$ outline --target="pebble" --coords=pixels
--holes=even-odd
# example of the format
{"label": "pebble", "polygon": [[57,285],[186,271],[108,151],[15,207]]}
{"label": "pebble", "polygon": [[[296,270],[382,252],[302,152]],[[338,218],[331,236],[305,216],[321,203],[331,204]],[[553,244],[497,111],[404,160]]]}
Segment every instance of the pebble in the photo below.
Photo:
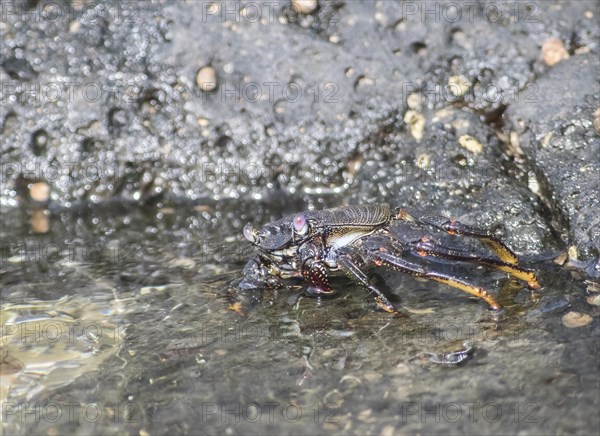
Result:
{"label": "pebble", "polygon": [[578,312],[574,312],[569,312],[562,317],[562,322],[565,327],[570,328],[574,328],[586,326],[590,324],[594,320],[590,315]]}
{"label": "pebble", "polygon": [[418,155],[416,159],[416,163],[417,167],[421,169],[428,169],[431,163],[431,155],[427,153],[423,153]]}
{"label": "pebble", "polygon": [[27,260],[27,256],[23,254],[22,255],[18,255],[12,256],[6,259],[8,263],[14,264],[18,264],[23,263]]}
{"label": "pebble", "polygon": [[586,301],[591,305],[600,306],[600,294],[595,294],[597,295],[592,295],[588,297],[587,297]]}
{"label": "pebble", "polygon": [[50,230],[50,226],[49,211],[40,209],[37,209],[32,211],[30,222],[32,232],[36,234],[45,234]]}
{"label": "pebble", "polygon": [[396,430],[394,426],[390,425],[388,425],[384,427],[381,432],[381,436],[392,436],[396,434]]}
{"label": "pebble", "polygon": [[362,382],[359,378],[355,376],[350,374],[345,374],[347,375],[342,376],[339,383],[342,385],[346,384],[345,385],[350,388],[354,388],[359,385],[363,383]]}
{"label": "pebble", "polygon": [[407,98],[407,104],[410,109],[414,109],[417,110],[421,108],[422,98],[422,96],[418,93],[411,93]]}
{"label": "pebble", "polygon": [[175,268],[191,269],[195,267],[196,263],[193,259],[185,257],[187,258],[179,258],[169,261],[169,266]]}
{"label": "pebble", "polygon": [[356,90],[375,85],[375,80],[369,77],[365,76],[359,76],[355,83],[355,88],[358,89]]}
{"label": "pebble", "polygon": [[425,124],[425,119],[423,115],[414,110],[408,110],[404,117],[404,122],[409,125],[410,133],[414,137],[419,143],[423,137],[423,135]]}
{"label": "pebble", "polygon": [[152,293],[161,292],[166,291],[169,287],[169,285],[164,285],[160,286],[147,286],[140,288],[140,295],[146,295]]}
{"label": "pebble", "polygon": [[469,81],[465,77],[461,75],[457,75],[449,77],[448,81],[448,85],[450,92],[454,95],[458,97],[463,96],[469,89],[471,85]]}
{"label": "pebble", "polygon": [[543,148],[547,148],[548,144],[549,145],[552,138],[554,134],[554,132],[548,132],[544,137],[541,142],[542,149]]}
{"label": "pebble", "polygon": [[218,84],[217,79],[216,70],[210,66],[206,66],[199,69],[196,78],[196,84],[202,91],[207,92],[212,92],[216,90]]}
{"label": "pebble", "polygon": [[45,182],[38,182],[32,184],[29,189],[29,192],[32,200],[39,202],[45,202],[49,200],[50,194],[50,186]]}
{"label": "pebble", "polygon": [[470,152],[474,154],[480,154],[483,150],[483,146],[478,140],[473,137],[469,135],[462,135],[459,139],[459,144],[464,148]]}
{"label": "pebble", "polygon": [[318,5],[318,0],[292,0],[291,3],[292,9],[296,12],[302,14],[309,14],[315,11]]}
{"label": "pebble", "polygon": [[557,38],[550,38],[543,42],[542,49],[542,57],[545,64],[552,66],[565,59],[567,59],[570,57],[568,52],[564,46],[563,42]]}
{"label": "pebble", "polygon": [[587,291],[595,293],[600,293],[600,284],[590,280],[586,280],[585,282]]}
{"label": "pebble", "polygon": [[363,375],[363,379],[368,383],[374,383],[380,380],[383,376],[381,373],[374,371],[366,371]]}
{"label": "pebble", "polygon": [[529,177],[528,178],[528,187],[530,191],[539,196],[541,196],[541,188],[539,180],[536,178],[535,173],[530,173]]}
{"label": "pebble", "polygon": [[578,260],[578,251],[576,246],[570,246],[568,250],[568,258],[572,260]]}
{"label": "pebble", "polygon": [[369,423],[376,422],[376,419],[373,418],[373,410],[369,408],[370,409],[365,409],[358,413],[357,417],[360,421]]}

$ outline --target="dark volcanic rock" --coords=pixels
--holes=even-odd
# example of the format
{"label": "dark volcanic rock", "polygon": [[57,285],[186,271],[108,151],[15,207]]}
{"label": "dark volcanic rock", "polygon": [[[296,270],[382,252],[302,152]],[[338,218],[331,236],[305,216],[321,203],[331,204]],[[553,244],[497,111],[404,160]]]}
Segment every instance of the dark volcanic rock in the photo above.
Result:
{"label": "dark volcanic rock", "polygon": [[[551,154],[538,154],[525,144],[517,154],[502,126],[504,112],[534,91],[545,92],[535,80],[549,73],[540,56],[543,42],[558,37],[571,57],[553,67],[555,71],[599,55],[598,4],[594,1],[501,3],[451,2],[353,2],[321,1],[316,12],[306,15],[295,13],[287,2],[244,2],[86,3],[7,2],[1,25],[0,56],[3,112],[0,120],[2,164],[1,204],[12,206],[19,204],[19,184],[42,180],[51,185],[52,201],[60,205],[114,198],[146,202],[176,198],[271,198],[274,193],[309,195],[308,203],[384,201],[419,206],[487,226],[503,227],[512,246],[534,252],[553,247],[561,227],[577,229],[571,232],[584,254],[593,254],[598,229],[586,228],[598,203],[581,201],[593,188],[574,155],[568,169],[577,170],[577,179],[566,188],[545,175],[558,166]],[[581,117],[567,104],[555,121],[583,133],[598,101],[583,101]],[[214,68],[219,85],[209,93],[196,85],[196,72],[205,65]],[[458,145],[463,134],[472,136],[483,145],[483,153],[471,153]],[[596,95],[597,79],[588,74],[576,83],[583,94]],[[422,139],[411,130],[422,114]],[[595,138],[586,133],[586,154],[590,156]],[[544,190],[541,194],[531,187],[537,173]],[[335,200],[318,200],[327,193],[340,194]]]}
{"label": "dark volcanic rock", "polygon": [[553,216],[560,217],[568,230],[570,242],[585,256],[600,254],[600,134],[593,126],[594,113],[600,106],[600,83],[598,74],[600,63],[597,55],[578,55],[563,61],[551,68],[535,82],[537,87],[536,101],[523,99],[509,108],[506,115],[510,128],[518,132],[520,146],[543,183],[545,201],[553,212]]}

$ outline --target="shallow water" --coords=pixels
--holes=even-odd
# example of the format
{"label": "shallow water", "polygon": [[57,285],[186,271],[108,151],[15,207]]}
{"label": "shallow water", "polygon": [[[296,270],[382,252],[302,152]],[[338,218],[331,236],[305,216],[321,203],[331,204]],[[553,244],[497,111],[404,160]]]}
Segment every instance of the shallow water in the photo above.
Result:
{"label": "shallow water", "polygon": [[[138,209],[117,205],[56,212],[50,215],[14,209],[2,215],[2,311],[2,357],[0,398],[4,433],[122,433],[149,434],[176,432],[216,434],[315,433],[334,431],[347,434],[438,433],[493,434],[588,434],[599,431],[600,384],[600,308],[585,301],[599,286],[577,272],[544,260],[535,263],[545,287],[537,293],[526,290],[503,274],[469,267],[465,273],[495,293],[505,309],[500,315],[487,309],[486,304],[448,287],[385,271],[378,279],[392,299],[411,313],[408,319],[395,318],[376,309],[371,297],[344,279],[336,279],[337,295],[321,300],[305,297],[297,288],[242,296],[243,306],[232,289],[252,251],[240,234],[247,220],[260,224],[306,206],[296,204],[275,210],[259,204],[220,203],[160,209]],[[560,318],[570,310],[592,315],[592,323],[568,329]],[[453,356],[467,357],[458,365],[431,362]],[[468,354],[448,354],[472,347]]]}

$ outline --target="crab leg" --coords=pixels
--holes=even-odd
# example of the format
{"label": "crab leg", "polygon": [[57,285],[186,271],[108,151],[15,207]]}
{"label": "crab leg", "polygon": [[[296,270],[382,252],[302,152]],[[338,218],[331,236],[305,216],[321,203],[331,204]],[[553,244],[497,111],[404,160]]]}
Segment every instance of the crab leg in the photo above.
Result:
{"label": "crab leg", "polygon": [[504,261],[481,256],[474,255],[461,250],[446,247],[432,243],[426,237],[420,241],[411,243],[413,253],[422,257],[442,258],[444,259],[475,263],[506,272],[517,278],[526,282],[530,288],[535,289],[541,288],[539,282],[533,271]]}
{"label": "crab leg", "polygon": [[414,276],[436,281],[443,283],[485,300],[489,304],[492,309],[496,310],[501,308],[494,298],[482,288],[440,273],[432,272],[419,265],[411,263],[395,255],[390,253],[383,248],[382,251],[376,251],[371,253],[375,263],[377,266],[385,265],[397,270]]}
{"label": "crab leg", "polygon": [[452,235],[459,235],[477,238],[482,243],[492,249],[503,262],[514,265],[518,264],[518,259],[514,252],[507,247],[504,243],[494,236],[484,230],[462,224],[457,219],[449,219],[445,217],[429,215],[425,215],[417,217],[412,215],[403,209],[397,209],[395,216],[396,219],[408,221],[413,221],[441,229]]}
{"label": "crab leg", "polygon": [[361,286],[374,298],[377,305],[385,311],[399,315],[403,315],[389,300],[381,291],[371,284],[368,278],[361,270],[357,263],[358,262],[362,263],[360,257],[356,252],[346,249],[344,253],[339,255],[337,259],[338,267],[351,279]]}

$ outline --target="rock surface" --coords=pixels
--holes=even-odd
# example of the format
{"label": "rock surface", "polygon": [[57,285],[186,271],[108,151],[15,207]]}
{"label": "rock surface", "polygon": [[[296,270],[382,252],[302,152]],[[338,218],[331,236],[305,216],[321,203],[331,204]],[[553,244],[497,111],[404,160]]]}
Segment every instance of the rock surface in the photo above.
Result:
{"label": "rock surface", "polygon": [[[66,206],[80,202],[100,202],[113,198],[144,203],[176,199],[271,198],[275,195],[298,196],[313,204],[378,201],[416,206],[467,220],[474,224],[503,228],[504,237],[519,251],[548,254],[558,246],[576,245],[582,258],[599,255],[600,241],[598,219],[598,133],[592,126],[592,115],[600,105],[598,74],[599,10],[597,1],[488,3],[354,2],[320,1],[315,11],[300,14],[287,2],[210,2],[123,4],[82,3],[65,4],[32,1],[3,3],[0,80],[2,84],[1,151],[3,158],[0,204],[12,207],[27,199],[32,182],[48,183],[53,205]],[[545,63],[541,47],[559,39],[569,56],[562,53],[551,67]],[[219,82],[215,89],[196,85],[198,71],[209,64]],[[459,144],[465,134],[482,144],[482,153],[473,153]]]}

